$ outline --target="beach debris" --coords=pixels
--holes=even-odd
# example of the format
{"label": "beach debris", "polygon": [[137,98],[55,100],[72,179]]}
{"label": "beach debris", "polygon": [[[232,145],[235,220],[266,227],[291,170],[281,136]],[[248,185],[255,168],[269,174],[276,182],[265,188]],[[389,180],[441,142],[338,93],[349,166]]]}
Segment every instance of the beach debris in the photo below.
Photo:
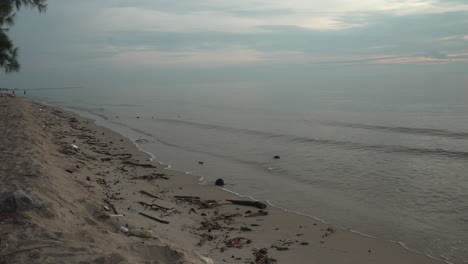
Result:
{"label": "beach debris", "polygon": [[71,147],[75,149],[79,149],[79,147],[77,145],[73,144],[71,144]]}
{"label": "beach debris", "polygon": [[116,215],[119,214],[116,209],[114,205],[113,204],[109,204],[109,206]]}
{"label": "beach debris", "polygon": [[215,183],[216,186],[224,186],[224,184],[225,184],[223,179],[220,178],[216,180]]}
{"label": "beach debris", "polygon": [[139,143],[148,143],[149,141],[145,139],[141,138],[138,139],[134,142]]}
{"label": "beach debris", "polygon": [[159,199],[159,197],[152,194],[143,190],[141,190],[140,193],[147,196],[157,199]]}
{"label": "beach debris", "polygon": [[324,230],[327,232],[323,235],[322,234],[322,238],[325,238],[336,232],[336,229],[330,227]]}
{"label": "beach debris", "polygon": [[167,180],[169,179],[165,174],[159,173],[154,173],[150,175],[138,176],[130,178],[130,180],[147,180],[149,181],[157,179],[163,179]]}
{"label": "beach debris", "polygon": [[285,251],[290,249],[288,247],[280,246],[274,245],[276,246],[272,246],[272,248],[274,248],[279,251]]}
{"label": "beach debris", "polygon": [[130,230],[129,230],[132,235],[142,238],[151,238],[152,236],[152,232],[150,230],[140,229],[132,229]]}
{"label": "beach debris", "polygon": [[202,246],[204,245],[206,241],[211,241],[215,239],[215,237],[213,235],[205,233],[201,234],[200,235],[201,239],[200,240],[197,244],[198,246]]}
{"label": "beach debris", "polygon": [[109,214],[109,217],[122,217],[125,215],[119,214]]}
{"label": "beach debris", "polygon": [[304,246],[307,245],[309,245],[309,243],[307,242],[301,242],[300,244]]}
{"label": "beach debris", "polygon": [[157,218],[146,214],[141,212],[138,213],[138,214],[150,219],[164,224],[168,224],[171,222],[167,221],[160,219]]}
{"label": "beach debris", "polygon": [[124,161],[121,163],[132,166],[137,166],[145,168],[157,168],[154,165],[150,164],[142,164],[129,161]]}
{"label": "beach debris", "polygon": [[145,210],[149,207],[150,209],[155,210],[164,210],[162,211],[172,210],[172,208],[169,208],[158,205],[153,203],[151,204],[141,201],[137,202],[146,208],[145,209]]}
{"label": "beach debris", "polygon": [[184,200],[200,200],[200,197],[194,196],[174,196],[174,198]]}
{"label": "beach debris", "polygon": [[119,229],[121,232],[125,233],[129,233],[129,229],[128,228],[124,226],[120,226]]}
{"label": "beach debris", "polygon": [[110,211],[110,207],[106,205],[103,206],[104,210],[109,211]]}
{"label": "beach debris", "polygon": [[252,229],[244,225],[240,225],[240,230],[243,231],[252,231]]}
{"label": "beach debris", "polygon": [[239,200],[225,200],[234,204],[247,206],[251,206],[256,207],[260,209],[264,209],[268,206],[264,203],[262,203],[257,201]]}
{"label": "beach debris", "polygon": [[202,161],[198,161],[198,164],[203,165],[205,163]]}
{"label": "beach debris", "polygon": [[242,248],[245,244],[249,244],[252,242],[251,240],[244,237],[236,237],[234,238],[225,240],[224,242],[228,248],[229,247]]}
{"label": "beach debris", "polygon": [[0,213],[14,213],[28,210],[38,208],[44,208],[48,203],[32,194],[27,193],[22,190],[18,189],[18,190],[11,192],[5,192],[0,194]]}
{"label": "beach debris", "polygon": [[277,155],[272,158],[276,159],[280,159],[280,156]]}
{"label": "beach debris", "polygon": [[268,250],[265,248],[259,249],[254,247],[253,252],[255,259],[255,264],[269,264],[278,262],[275,260],[277,259],[269,258],[268,255]]}
{"label": "beach debris", "polygon": [[244,216],[247,217],[251,217],[264,216],[268,215],[268,212],[266,211],[260,210],[256,213],[254,213]]}

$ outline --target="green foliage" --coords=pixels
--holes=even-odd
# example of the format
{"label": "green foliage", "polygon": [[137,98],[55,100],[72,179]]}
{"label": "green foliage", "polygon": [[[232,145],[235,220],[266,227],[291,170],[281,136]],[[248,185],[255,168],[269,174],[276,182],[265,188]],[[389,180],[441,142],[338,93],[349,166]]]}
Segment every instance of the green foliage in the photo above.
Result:
{"label": "green foliage", "polygon": [[18,54],[18,50],[10,39],[8,35],[9,27],[13,25],[16,13],[19,10],[23,7],[28,7],[37,9],[40,12],[45,12],[47,7],[46,0],[0,0],[0,68],[4,69],[6,73],[15,72],[19,71],[20,65],[17,59]]}

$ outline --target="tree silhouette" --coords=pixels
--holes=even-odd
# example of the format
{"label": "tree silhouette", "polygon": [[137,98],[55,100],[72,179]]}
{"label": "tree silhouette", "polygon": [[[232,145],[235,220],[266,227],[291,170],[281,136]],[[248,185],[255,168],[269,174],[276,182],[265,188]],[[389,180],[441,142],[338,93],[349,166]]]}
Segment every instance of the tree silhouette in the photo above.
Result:
{"label": "tree silhouette", "polygon": [[14,20],[16,15],[16,11],[20,10],[23,7],[37,8],[38,12],[45,12],[47,7],[46,0],[0,0],[0,68],[4,68],[5,72],[7,73],[19,71],[20,65],[17,60],[18,52],[18,48],[14,46],[13,42],[12,42],[7,34],[10,27],[14,24]]}

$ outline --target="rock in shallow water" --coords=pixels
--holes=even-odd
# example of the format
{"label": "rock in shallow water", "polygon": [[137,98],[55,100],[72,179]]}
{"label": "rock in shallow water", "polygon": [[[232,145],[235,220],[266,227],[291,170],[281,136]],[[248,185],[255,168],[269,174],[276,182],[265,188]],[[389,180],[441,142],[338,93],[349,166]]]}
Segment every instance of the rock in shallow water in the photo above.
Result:
{"label": "rock in shallow water", "polygon": [[215,185],[218,186],[224,186],[224,180],[220,178],[216,180]]}

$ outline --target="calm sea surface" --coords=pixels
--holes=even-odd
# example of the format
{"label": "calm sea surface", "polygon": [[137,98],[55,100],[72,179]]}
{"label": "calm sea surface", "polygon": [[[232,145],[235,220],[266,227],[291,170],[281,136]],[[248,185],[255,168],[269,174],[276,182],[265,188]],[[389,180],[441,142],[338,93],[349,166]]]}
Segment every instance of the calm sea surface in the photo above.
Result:
{"label": "calm sea surface", "polygon": [[[334,225],[387,240],[398,241],[411,249],[456,263],[468,263],[468,94],[462,89],[439,93],[429,89],[413,89],[402,88],[389,93],[382,89],[364,89],[360,90],[277,87],[247,83],[188,87],[163,87],[63,90],[29,91],[28,97],[68,108],[96,119],[98,123],[109,127],[133,139],[147,139],[139,146],[155,155],[156,159],[175,168],[203,176],[205,183],[213,183],[219,176],[225,179],[229,190],[261,200],[267,200],[280,207],[312,216]],[[279,160],[272,159],[276,155],[282,156]],[[204,166],[199,165],[197,161],[204,161]]]}

